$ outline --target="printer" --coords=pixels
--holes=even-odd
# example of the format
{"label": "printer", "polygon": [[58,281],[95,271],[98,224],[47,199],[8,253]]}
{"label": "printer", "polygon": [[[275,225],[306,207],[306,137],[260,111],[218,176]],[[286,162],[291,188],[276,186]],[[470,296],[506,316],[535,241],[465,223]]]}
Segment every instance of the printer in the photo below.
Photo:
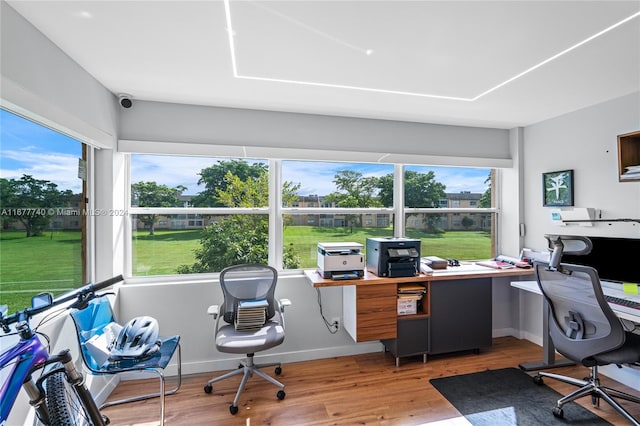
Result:
{"label": "printer", "polygon": [[317,253],[318,265],[318,273],[325,279],[343,280],[350,279],[360,279],[364,274],[364,256],[362,252],[363,245],[355,242],[346,242],[342,243],[336,242],[318,243]]}
{"label": "printer", "polygon": [[406,277],[417,276],[420,272],[420,251],[421,241],[416,239],[398,238],[367,238],[366,243],[366,270],[380,277]]}

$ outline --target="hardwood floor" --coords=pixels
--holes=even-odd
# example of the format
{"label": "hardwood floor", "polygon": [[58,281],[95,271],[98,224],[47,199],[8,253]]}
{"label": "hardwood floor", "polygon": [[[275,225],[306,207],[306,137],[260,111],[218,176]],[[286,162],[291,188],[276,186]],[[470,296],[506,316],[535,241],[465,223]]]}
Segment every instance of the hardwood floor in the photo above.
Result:
{"label": "hardwood floor", "polygon": [[[276,397],[277,388],[256,375],[250,379],[240,400],[238,414],[230,415],[229,408],[240,380],[238,376],[215,384],[213,393],[207,395],[202,389],[207,380],[224,372],[184,376],[181,391],[166,398],[166,425],[173,425],[395,425],[417,425],[461,417],[456,409],[430,385],[429,380],[433,378],[508,367],[517,367],[520,362],[538,361],[542,357],[541,348],[527,341],[504,336],[495,340],[492,347],[475,354],[466,352],[428,357],[428,363],[422,363],[422,357],[403,358],[399,367],[395,368],[395,359],[389,354],[383,352],[285,364],[280,379],[286,386],[286,398],[280,402]],[[111,420],[113,426],[146,426],[159,424],[159,402],[155,399],[106,408],[104,412]],[[148,392],[151,386],[156,387],[156,382],[133,381],[121,383],[110,397],[114,399],[136,392]],[[623,425],[628,423],[603,401],[599,408],[591,407],[590,398],[583,398],[580,403],[615,425]],[[565,367],[554,369],[556,373],[584,377],[588,373],[585,367]],[[574,387],[548,379],[544,382],[561,393],[569,393]],[[603,383],[636,395],[640,393],[602,376]],[[640,418],[640,404],[622,403],[635,417]]]}

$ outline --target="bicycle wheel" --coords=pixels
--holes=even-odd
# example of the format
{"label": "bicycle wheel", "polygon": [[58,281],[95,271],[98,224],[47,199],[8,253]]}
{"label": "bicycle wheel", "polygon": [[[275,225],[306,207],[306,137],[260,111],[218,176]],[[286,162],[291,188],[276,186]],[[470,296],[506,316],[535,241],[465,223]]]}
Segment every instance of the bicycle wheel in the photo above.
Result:
{"label": "bicycle wheel", "polygon": [[50,418],[51,425],[60,426],[91,426],[93,425],[89,416],[75,391],[75,387],[67,381],[66,374],[62,371],[51,374],[45,381],[46,393],[46,403]]}

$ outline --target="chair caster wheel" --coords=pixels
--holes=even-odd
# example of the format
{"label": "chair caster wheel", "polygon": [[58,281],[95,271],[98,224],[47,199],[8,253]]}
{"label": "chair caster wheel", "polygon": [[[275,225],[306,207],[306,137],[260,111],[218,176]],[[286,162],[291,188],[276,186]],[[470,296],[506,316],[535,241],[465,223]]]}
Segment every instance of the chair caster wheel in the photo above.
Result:
{"label": "chair caster wheel", "polygon": [[232,404],[229,408],[231,414],[233,415],[237,414],[238,410],[238,407],[233,405]]}
{"label": "chair caster wheel", "polygon": [[592,406],[595,407],[599,407],[600,405],[600,398],[597,396],[592,395],[591,398]]}
{"label": "chair caster wheel", "polygon": [[539,376],[537,375],[532,377],[533,381],[536,385],[540,385],[544,384],[544,382],[542,376]]}
{"label": "chair caster wheel", "polygon": [[208,384],[204,386],[204,392],[208,394],[210,394],[211,393],[213,389],[212,385]]}
{"label": "chair caster wheel", "polygon": [[565,416],[564,415],[562,408],[557,407],[552,410],[554,417],[561,419]]}
{"label": "chair caster wheel", "polygon": [[278,391],[277,396],[278,400],[283,400],[285,398],[286,394],[283,390],[279,390],[281,391]]}
{"label": "chair caster wheel", "polygon": [[275,373],[276,375],[280,375],[282,372],[282,368],[280,367],[276,367],[275,369]]}
{"label": "chair caster wheel", "polygon": [[109,425],[110,423],[110,418],[103,414],[101,414],[101,416],[105,425]]}

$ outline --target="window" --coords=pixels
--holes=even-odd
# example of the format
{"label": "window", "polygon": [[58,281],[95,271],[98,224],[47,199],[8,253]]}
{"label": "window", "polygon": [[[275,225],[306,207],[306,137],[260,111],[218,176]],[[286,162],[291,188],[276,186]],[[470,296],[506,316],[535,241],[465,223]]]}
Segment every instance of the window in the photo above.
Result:
{"label": "window", "polygon": [[[267,262],[281,269],[315,268],[317,264],[317,244],[324,242],[355,242],[365,245],[367,237],[384,237],[403,236],[421,239],[424,253],[463,259],[490,258],[494,249],[493,232],[495,210],[491,205],[491,170],[463,168],[309,161],[227,159],[131,154],[131,268],[133,276],[217,272],[226,266],[247,262]],[[401,181],[403,185],[403,194],[393,193]]]}
{"label": "window", "polygon": [[[492,203],[491,188],[494,174],[491,169],[453,167],[411,166],[405,168],[405,236],[422,240],[421,255],[464,260],[488,259],[495,256],[494,226],[495,222],[495,209]],[[424,208],[432,205],[437,208]]]}
{"label": "window", "polygon": [[238,263],[268,262],[268,202],[269,198],[268,183],[269,175],[267,162],[263,160],[245,160],[198,157],[132,154],[130,162],[131,172],[131,271],[133,276],[218,272],[226,266]]}
{"label": "window", "polygon": [[285,204],[283,220],[284,224],[283,238],[284,256],[295,256],[299,261],[296,268],[315,268],[317,264],[317,244],[324,242],[356,242],[365,245],[367,237],[389,237],[393,236],[393,180],[394,166],[387,164],[371,164],[328,162],[282,161],[282,177],[285,182],[294,182],[298,188],[296,202]]}
{"label": "window", "polygon": [[79,176],[79,163],[86,164],[89,148],[78,141],[51,129],[0,108],[0,138],[2,142],[0,160],[0,189],[0,251],[0,304],[8,304],[10,312],[29,307],[31,297],[40,292],[49,291],[56,295],[77,287],[87,281],[87,275],[83,241],[86,237],[86,207],[83,201],[86,197],[84,181]]}

